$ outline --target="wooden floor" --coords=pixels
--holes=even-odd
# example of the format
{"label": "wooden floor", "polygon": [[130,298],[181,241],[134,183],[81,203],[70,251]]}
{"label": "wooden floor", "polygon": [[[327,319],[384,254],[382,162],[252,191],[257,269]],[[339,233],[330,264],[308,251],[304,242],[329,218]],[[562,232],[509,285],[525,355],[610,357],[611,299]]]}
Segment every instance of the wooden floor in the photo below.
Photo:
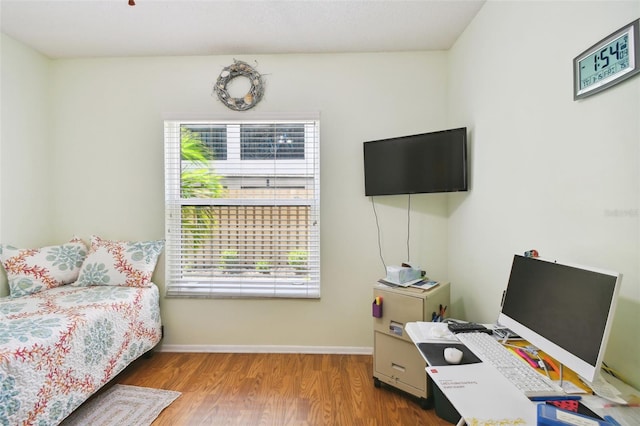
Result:
{"label": "wooden floor", "polygon": [[372,355],[262,354],[177,353],[157,352],[150,358],[140,358],[115,379],[114,383],[181,391],[182,395],[160,414],[152,426],[169,425],[363,425],[375,426],[412,425],[443,426],[451,424],[438,417],[433,409],[425,410],[412,397],[384,385],[377,389],[373,383]]}

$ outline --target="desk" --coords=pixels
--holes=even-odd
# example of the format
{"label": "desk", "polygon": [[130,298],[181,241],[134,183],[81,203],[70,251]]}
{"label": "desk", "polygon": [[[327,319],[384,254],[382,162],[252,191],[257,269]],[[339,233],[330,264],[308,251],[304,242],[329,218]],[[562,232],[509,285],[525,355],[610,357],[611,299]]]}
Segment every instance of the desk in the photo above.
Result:
{"label": "desk", "polygon": [[[492,366],[486,362],[463,365],[426,366],[426,370],[428,375],[446,396],[462,417],[460,424],[477,425],[488,424],[511,425],[536,425],[537,421],[536,404],[532,402]],[[420,343],[442,343],[442,339],[434,339],[424,333],[419,324],[415,322],[406,324],[405,329],[416,345]],[[423,356],[428,365],[429,360]]]}
{"label": "desk", "polygon": [[[537,403],[531,401],[493,367],[485,362],[462,365],[429,365],[429,360],[417,347],[421,343],[440,344],[444,342],[458,342],[456,338],[449,335],[438,336],[434,337],[434,333],[429,333],[431,327],[441,327],[443,324],[410,322],[406,324],[405,329],[408,334],[427,363],[426,371],[431,380],[436,384],[462,417],[458,425],[468,424],[472,426],[481,425],[537,425]],[[605,414],[597,406],[603,402],[600,397],[590,395],[581,401],[599,415]]]}

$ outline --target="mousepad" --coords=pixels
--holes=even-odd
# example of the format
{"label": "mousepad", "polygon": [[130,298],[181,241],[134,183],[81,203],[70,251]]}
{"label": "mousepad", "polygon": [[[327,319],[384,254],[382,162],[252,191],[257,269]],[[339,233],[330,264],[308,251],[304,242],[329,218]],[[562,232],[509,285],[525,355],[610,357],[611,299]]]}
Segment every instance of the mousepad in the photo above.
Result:
{"label": "mousepad", "polygon": [[418,347],[431,366],[438,366],[451,365],[444,358],[444,349],[450,347],[457,348],[463,352],[463,356],[459,365],[478,363],[482,362],[475,354],[462,343],[428,343],[424,342],[422,343],[418,343]]}

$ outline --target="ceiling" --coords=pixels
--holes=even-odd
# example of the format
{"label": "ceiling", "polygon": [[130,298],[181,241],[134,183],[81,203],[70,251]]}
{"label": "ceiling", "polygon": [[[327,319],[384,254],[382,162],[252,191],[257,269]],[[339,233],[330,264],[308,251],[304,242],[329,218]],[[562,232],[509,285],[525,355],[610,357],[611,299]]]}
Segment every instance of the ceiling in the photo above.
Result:
{"label": "ceiling", "polygon": [[0,0],[0,31],[50,58],[64,58],[241,54],[381,52],[449,49],[483,5],[486,0],[342,0],[338,1],[320,0],[259,0],[135,0],[136,6],[129,6],[126,0]]}

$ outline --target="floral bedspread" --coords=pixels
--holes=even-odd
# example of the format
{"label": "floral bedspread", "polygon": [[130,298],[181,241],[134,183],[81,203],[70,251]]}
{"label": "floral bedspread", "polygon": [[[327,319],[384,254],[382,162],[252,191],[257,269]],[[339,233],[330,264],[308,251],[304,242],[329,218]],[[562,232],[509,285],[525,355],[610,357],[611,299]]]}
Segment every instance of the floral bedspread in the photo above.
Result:
{"label": "floral bedspread", "polygon": [[57,425],[91,395],[137,358],[152,348],[161,340],[161,329],[158,287],[153,286],[143,288],[108,286],[80,287],[63,286],[18,298],[0,298],[0,425]]}

